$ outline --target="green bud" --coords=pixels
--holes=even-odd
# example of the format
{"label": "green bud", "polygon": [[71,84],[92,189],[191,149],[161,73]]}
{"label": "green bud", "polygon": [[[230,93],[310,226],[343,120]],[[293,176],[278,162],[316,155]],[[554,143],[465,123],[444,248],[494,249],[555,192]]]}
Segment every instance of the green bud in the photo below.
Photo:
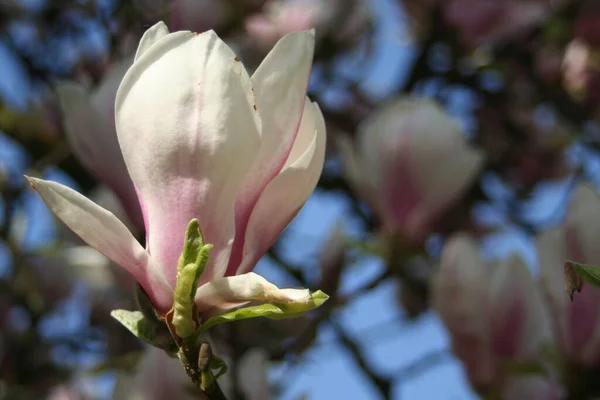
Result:
{"label": "green bud", "polygon": [[204,239],[199,227],[198,221],[194,219],[190,221],[186,232],[183,251],[179,259],[176,285],[174,295],[173,314],[172,323],[178,336],[184,338],[191,336],[198,328],[199,324],[194,313],[194,300],[199,281],[205,269],[208,262],[209,251],[213,246],[210,244],[204,244]]}

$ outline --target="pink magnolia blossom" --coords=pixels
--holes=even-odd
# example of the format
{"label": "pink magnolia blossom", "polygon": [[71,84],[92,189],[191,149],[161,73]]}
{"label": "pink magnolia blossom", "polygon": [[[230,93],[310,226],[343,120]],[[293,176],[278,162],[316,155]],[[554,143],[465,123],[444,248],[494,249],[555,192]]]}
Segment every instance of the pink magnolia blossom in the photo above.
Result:
{"label": "pink magnolia blossom", "polygon": [[[450,333],[454,352],[464,364],[470,381],[476,389],[485,391],[511,388],[505,386],[513,377],[503,369],[503,362],[507,361],[521,363],[539,362],[542,347],[552,339],[541,297],[537,291],[530,273],[522,259],[513,255],[509,259],[493,264],[484,262],[480,257],[476,241],[468,236],[459,234],[450,238],[443,251],[439,274],[434,281],[433,304]],[[546,397],[550,399],[558,397]]]}
{"label": "pink magnolia blossom", "polygon": [[99,86],[90,94],[82,85],[72,82],[62,83],[57,86],[56,91],[63,115],[66,134],[76,157],[86,167],[99,179],[107,184],[117,196],[133,223],[139,227],[143,227],[143,219],[133,184],[127,170],[119,145],[116,132],[114,107],[117,90],[122,79],[132,63],[133,59],[125,59],[115,66],[107,73]]}
{"label": "pink magnolia blossom", "polygon": [[600,199],[591,187],[582,184],[576,190],[571,201],[566,218],[563,225],[543,232],[538,238],[538,251],[541,268],[541,283],[547,298],[557,337],[558,346],[563,356],[570,362],[584,366],[595,366],[600,360],[600,289],[585,284],[581,292],[577,294],[571,302],[565,290],[563,267],[565,261],[569,260],[596,265],[600,264],[600,249],[597,244],[600,228],[597,219],[600,214]]}
{"label": "pink magnolia blossom", "polygon": [[546,18],[551,10],[549,0],[442,0],[444,16],[447,23],[456,29],[463,40],[474,46],[486,43],[513,39],[525,31]]}
{"label": "pink magnolia blossom", "polygon": [[208,400],[207,396],[203,395],[192,383],[177,358],[171,358],[164,351],[154,347],[148,347],[143,354],[133,375],[122,373],[118,375],[117,382],[112,398],[116,400],[162,400],[166,399],[189,400],[201,399]]}
{"label": "pink magnolia blossom", "polygon": [[440,106],[429,100],[402,98],[378,109],[359,126],[357,148],[342,137],[339,142],[347,177],[361,196],[370,203],[389,232],[403,232],[413,240],[422,240],[434,229],[438,216],[455,203],[476,177],[483,163],[483,154],[469,146],[463,134],[457,125]]}
{"label": "pink magnolia blossom", "polygon": [[221,26],[226,21],[230,18],[233,10],[232,4],[228,1],[218,0],[134,0],[134,4],[139,12],[148,20],[157,20],[163,16],[172,31],[187,30],[197,32],[201,32]]}
{"label": "pink magnolia blossom", "polygon": [[280,40],[251,77],[229,47],[212,31],[200,34],[184,31],[170,33],[162,21],[149,29],[140,42],[134,63],[123,79],[116,98],[116,121],[119,143],[130,175],[137,190],[146,228],[146,250],[115,216],[78,193],[58,183],[30,178],[31,183],[55,214],[87,243],[130,272],[144,288],[158,310],[165,313],[172,306],[178,261],[184,245],[184,236],[189,221],[197,217],[206,242],[214,245],[196,296],[197,312],[211,314],[252,301],[280,302],[309,301],[308,290],[280,289],[250,271],[300,209],[315,188],[323,166],[325,149],[325,125],[320,109],[306,97],[314,45],[314,35],[311,31],[290,34]]}
{"label": "pink magnolia blossom", "polygon": [[[361,34],[370,23],[370,13],[363,0],[272,0],[265,5],[263,13],[252,15],[246,19],[245,26],[248,34],[262,46],[268,48],[280,38],[288,33],[316,28],[318,36],[331,34],[334,39],[341,42],[352,40]],[[334,19],[343,14],[345,19],[336,24]],[[332,26],[337,26],[336,30],[332,30]]]}

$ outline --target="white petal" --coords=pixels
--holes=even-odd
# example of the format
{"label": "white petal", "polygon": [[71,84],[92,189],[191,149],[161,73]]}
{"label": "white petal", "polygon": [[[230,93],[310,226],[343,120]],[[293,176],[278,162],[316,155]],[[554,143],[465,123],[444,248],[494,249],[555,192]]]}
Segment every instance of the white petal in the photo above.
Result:
{"label": "white petal", "polygon": [[[78,160],[85,166],[97,177],[108,185],[118,197],[134,222],[139,226],[144,226],[134,188],[127,171],[119,145],[114,125],[114,99],[118,82],[113,89],[103,84],[99,92],[91,98],[86,89],[77,83],[61,83],[55,88],[64,119],[67,138]],[[123,70],[128,64],[124,64],[111,73],[109,79],[121,79]]]}
{"label": "white petal", "polygon": [[195,299],[196,309],[199,313],[204,314],[216,315],[223,311],[241,306],[252,301],[281,304],[296,303],[306,303],[310,301],[311,297],[308,289],[280,289],[259,275],[251,272],[246,274],[217,279],[201,286],[197,290]]}
{"label": "white petal", "polygon": [[116,137],[115,114],[115,103],[117,90],[124,76],[133,63],[133,57],[128,57],[123,59],[111,67],[109,71],[104,75],[102,81],[91,94],[91,101],[93,106],[105,121],[109,127],[118,149],[118,141]]}
{"label": "white petal", "polygon": [[175,285],[177,261],[182,250],[185,230],[192,217],[198,219],[206,241],[214,245],[208,267],[203,276],[202,283],[223,275],[227,265],[235,231],[234,206],[241,184],[254,160],[260,144],[260,120],[255,110],[250,78],[242,65],[229,48],[213,31],[200,34],[185,32],[171,33],[156,43],[139,58],[125,76],[117,95],[117,129],[120,143],[130,175],[146,207],[148,250],[161,265],[170,284]]}
{"label": "white petal", "polygon": [[318,106],[307,100],[306,108],[298,137],[282,172],[269,183],[262,194],[252,212],[245,235],[242,260],[236,270],[228,270],[227,274],[241,274],[250,271],[291,221],[314,190],[322,171],[324,162],[326,138],[324,119]]}
{"label": "white petal", "polygon": [[35,178],[27,177],[33,189],[37,191],[55,215],[65,223],[69,228],[86,242],[117,264],[129,271],[144,288],[160,311],[167,311],[172,304],[172,290],[166,282],[162,274],[154,265],[148,254],[123,224],[113,214],[102,208],[74,190],[55,182]]}
{"label": "white petal", "polygon": [[248,222],[253,209],[266,186],[282,169],[292,150],[298,135],[306,100],[306,93],[314,48],[314,34],[309,32],[300,32],[287,35],[278,42],[253,75],[251,79],[262,124],[261,145],[254,164],[248,173],[236,202],[236,233],[234,247],[226,274],[229,275],[241,262],[244,239],[247,233]]}
{"label": "white petal", "polygon": [[135,57],[136,62],[141,56],[144,53],[154,44],[159,40],[165,36],[169,34],[169,29],[163,21],[160,21],[154,25],[147,30],[142,37],[138,46]]}
{"label": "white petal", "polygon": [[262,141],[256,162],[245,183],[243,196],[251,198],[252,204],[265,186],[281,169],[291,150],[297,135],[305,105],[306,94],[312,63],[314,48],[314,34],[309,32],[297,32],[285,36],[277,43],[252,76],[252,83],[256,97],[256,102],[262,122]]}
{"label": "white petal", "polygon": [[471,147],[467,142],[460,128],[452,118],[436,103],[426,100],[414,102],[413,114],[407,116],[404,129],[408,130],[412,128],[413,132],[407,132],[410,137],[409,146],[407,154],[414,169],[414,178],[421,188],[424,201],[423,207],[431,209],[430,213],[437,212],[450,204],[462,195],[472,182],[480,170],[484,160],[482,152]]}

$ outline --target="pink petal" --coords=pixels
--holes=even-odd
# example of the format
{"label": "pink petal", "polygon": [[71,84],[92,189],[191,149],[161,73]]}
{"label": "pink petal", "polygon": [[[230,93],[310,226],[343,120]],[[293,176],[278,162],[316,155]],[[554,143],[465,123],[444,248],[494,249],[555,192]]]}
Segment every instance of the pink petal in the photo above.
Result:
{"label": "pink petal", "polygon": [[208,267],[203,275],[202,283],[223,275],[228,262],[235,229],[234,204],[243,180],[254,161],[260,145],[260,119],[254,107],[255,103],[250,79],[243,66],[226,44],[211,31],[201,34],[178,32],[169,34],[155,43],[138,58],[125,77],[118,92],[116,105],[118,136],[128,169],[145,207],[149,235],[148,248],[163,270],[171,285],[175,285],[177,260],[183,248],[184,233],[191,218],[198,218],[206,241],[214,245]]}
{"label": "pink petal", "polygon": [[299,131],[306,100],[306,93],[312,62],[314,47],[314,34],[308,31],[287,35],[281,39],[263,61],[251,78],[262,123],[261,145],[254,164],[248,173],[236,203],[236,237],[227,272],[228,276],[240,266],[248,222],[253,209],[268,183],[280,172],[289,156]]}
{"label": "pink petal", "polygon": [[281,173],[268,184],[254,208],[250,217],[245,235],[241,264],[230,264],[226,275],[242,274],[252,270],[255,265],[294,217],[313,191],[321,174],[323,166],[325,153],[325,124],[321,113],[316,103],[312,103],[307,99],[304,114],[297,138]]}
{"label": "pink petal", "polygon": [[137,241],[121,221],[108,211],[100,207],[82,195],[71,189],[55,182],[28,177],[31,187],[38,192],[51,210],[60,219],[75,233],[88,244],[131,273],[147,292],[156,307],[162,312],[167,311],[173,303],[172,290],[167,283],[161,271],[157,269],[149,255]]}
{"label": "pink petal", "polygon": [[458,234],[451,237],[444,247],[439,272],[434,281],[433,290],[433,308],[438,311],[442,320],[448,329],[452,338],[453,350],[465,365],[469,378],[473,384],[479,387],[488,385],[495,379],[496,367],[496,362],[491,349],[490,323],[488,311],[489,267],[481,260],[476,242],[472,237],[462,234]]}

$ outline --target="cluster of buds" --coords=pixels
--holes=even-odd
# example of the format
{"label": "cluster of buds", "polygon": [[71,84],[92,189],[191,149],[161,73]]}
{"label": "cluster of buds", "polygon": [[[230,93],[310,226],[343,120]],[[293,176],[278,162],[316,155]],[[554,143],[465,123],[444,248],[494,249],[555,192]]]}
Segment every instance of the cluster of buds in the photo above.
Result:
{"label": "cluster of buds", "polygon": [[[598,284],[600,275],[591,264],[600,265],[600,256],[596,244],[600,225],[592,223],[600,212],[600,198],[591,187],[582,184],[575,189],[564,222],[559,226],[540,233],[537,239],[538,256],[541,272],[539,278],[533,278],[522,260],[514,256],[494,266],[480,259],[477,241],[463,235],[454,236],[446,242],[434,288],[434,303],[451,335],[454,352],[464,363],[473,388],[482,391],[506,392],[513,379],[531,379],[531,372],[535,370],[535,396],[529,392],[528,398],[550,399],[560,398],[562,389],[581,395],[591,388],[588,373],[600,365],[600,289],[587,282]],[[522,391],[503,396],[508,399],[525,398]]]}

